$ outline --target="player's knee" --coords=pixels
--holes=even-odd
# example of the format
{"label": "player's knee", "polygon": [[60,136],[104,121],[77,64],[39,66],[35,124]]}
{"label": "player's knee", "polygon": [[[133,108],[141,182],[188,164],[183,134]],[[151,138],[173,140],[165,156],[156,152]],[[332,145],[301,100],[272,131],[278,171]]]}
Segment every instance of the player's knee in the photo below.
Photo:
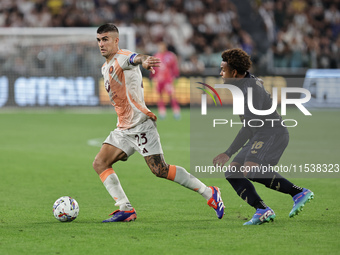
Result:
{"label": "player's knee", "polygon": [[92,164],[94,170],[97,172],[97,168],[98,170],[100,166],[99,160],[96,158],[95,158]]}
{"label": "player's knee", "polygon": [[105,162],[101,159],[97,157],[96,157],[93,162],[92,165],[95,171],[99,174],[108,168],[109,168]]}
{"label": "player's knee", "polygon": [[152,155],[150,156],[146,156],[145,158],[146,162],[150,169],[153,174],[157,177],[163,178],[167,178],[169,170],[169,166],[165,161],[163,155]]}
{"label": "player's knee", "polygon": [[254,162],[245,162],[244,167],[243,165],[244,170],[242,171],[245,178],[250,179],[248,180],[253,180],[255,175],[259,170],[259,164],[258,164]]}
{"label": "player's knee", "polygon": [[241,172],[237,171],[233,172],[229,171],[226,171],[225,174],[225,178],[228,180],[238,178],[242,178],[243,176],[243,174]]}

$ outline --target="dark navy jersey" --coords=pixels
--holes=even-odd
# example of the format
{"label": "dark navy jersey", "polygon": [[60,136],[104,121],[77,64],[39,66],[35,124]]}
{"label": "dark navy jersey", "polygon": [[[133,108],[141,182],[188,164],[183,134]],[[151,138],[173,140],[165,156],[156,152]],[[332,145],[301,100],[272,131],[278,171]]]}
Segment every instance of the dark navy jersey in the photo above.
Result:
{"label": "dark navy jersey", "polygon": [[[242,91],[244,95],[244,115],[240,115],[241,120],[246,120],[246,126],[249,120],[258,119],[262,120],[264,123],[262,128],[270,127],[274,126],[274,128],[282,128],[281,122],[283,120],[276,110],[272,113],[268,115],[256,115],[250,111],[248,104],[248,88],[252,88],[253,93],[252,97],[253,107],[258,110],[269,110],[272,106],[272,99],[269,93],[265,89],[263,85],[263,81],[259,79],[255,76],[247,72],[246,77],[238,81],[234,84],[239,87]],[[256,121],[252,121],[251,125],[255,126],[259,126],[263,123],[258,122],[256,125]],[[265,120],[275,119],[280,121],[267,121]]]}
{"label": "dark navy jersey", "polygon": [[[231,83],[241,89],[244,95],[244,115],[240,115],[241,121],[245,121],[245,126],[241,128],[241,129],[231,145],[225,153],[230,157],[236,152],[250,139],[258,132],[263,135],[282,134],[288,134],[287,128],[282,126],[282,119],[276,110],[272,113],[268,115],[257,115],[251,112],[248,105],[248,88],[252,88],[252,97],[253,107],[257,110],[269,110],[272,106],[272,100],[270,95],[265,89],[263,85],[263,81],[248,72],[247,72],[245,78],[239,79]],[[250,123],[250,126],[247,124]]]}

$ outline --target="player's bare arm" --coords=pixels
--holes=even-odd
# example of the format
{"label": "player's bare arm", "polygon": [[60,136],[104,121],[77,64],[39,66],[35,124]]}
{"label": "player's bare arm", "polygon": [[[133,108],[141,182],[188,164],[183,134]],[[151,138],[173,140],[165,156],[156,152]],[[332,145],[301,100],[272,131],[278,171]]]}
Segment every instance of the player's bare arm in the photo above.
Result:
{"label": "player's bare arm", "polygon": [[155,69],[154,71],[153,67],[159,67],[161,62],[159,58],[158,58],[151,56],[139,54],[135,57],[134,62],[136,65],[141,64],[143,67],[144,68],[151,71],[153,73],[155,73]]}
{"label": "player's bare arm", "polygon": [[144,157],[146,162],[153,174],[154,174],[158,177],[165,178],[167,178],[169,170],[169,166],[165,161],[164,157],[162,154],[158,154],[156,155],[152,155]]}

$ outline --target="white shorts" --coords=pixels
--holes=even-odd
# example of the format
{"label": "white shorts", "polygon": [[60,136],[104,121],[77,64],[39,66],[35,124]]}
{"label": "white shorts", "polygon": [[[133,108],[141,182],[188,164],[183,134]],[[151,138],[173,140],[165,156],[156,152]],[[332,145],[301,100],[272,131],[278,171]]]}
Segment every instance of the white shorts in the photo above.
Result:
{"label": "white shorts", "polygon": [[128,158],[136,151],[140,153],[143,157],[158,154],[163,154],[162,148],[159,135],[156,127],[156,123],[150,119],[149,119],[144,122],[140,124],[133,128],[125,130],[116,129],[110,133],[110,134],[103,143],[110,144],[120,149],[126,153]]}

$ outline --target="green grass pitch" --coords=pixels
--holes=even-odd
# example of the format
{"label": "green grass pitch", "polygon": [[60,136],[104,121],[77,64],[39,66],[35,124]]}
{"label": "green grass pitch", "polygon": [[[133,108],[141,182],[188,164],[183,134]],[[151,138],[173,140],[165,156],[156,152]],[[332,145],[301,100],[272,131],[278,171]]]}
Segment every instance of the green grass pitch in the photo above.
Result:
{"label": "green grass pitch", "polygon": [[[226,207],[226,215],[222,220],[218,220],[213,209],[208,208],[205,200],[196,193],[186,189],[175,183],[154,177],[139,154],[135,154],[126,162],[120,162],[113,166],[138,216],[136,222],[105,224],[100,222],[116,209],[114,202],[106,191],[99,178],[92,168],[92,162],[100,147],[87,145],[89,140],[95,144],[103,140],[115,126],[116,118],[112,111],[99,112],[91,109],[82,112],[58,111],[0,111],[0,254],[204,254],[340,254],[339,232],[340,194],[339,189],[340,179],[319,179],[305,178],[292,180],[298,185],[313,189],[316,198],[306,205],[304,211],[291,220],[288,215],[293,203],[290,196],[273,191],[255,183],[258,193],[275,212],[277,216],[274,222],[257,226],[243,226],[242,224],[253,215],[254,210],[238,197],[227,181],[222,178],[210,178],[202,179],[206,184],[220,186]],[[290,129],[291,141],[280,163],[339,163],[339,134],[340,126],[339,111],[323,111],[314,111],[312,118],[301,118],[298,128]],[[189,168],[190,164],[190,116],[189,109],[183,109],[182,121],[174,121],[170,114],[166,120],[158,121],[158,128],[167,162]],[[73,223],[60,223],[52,215],[52,205],[57,198],[66,195],[72,196],[79,202],[80,214]],[[226,139],[226,143],[231,142],[231,137]]]}

